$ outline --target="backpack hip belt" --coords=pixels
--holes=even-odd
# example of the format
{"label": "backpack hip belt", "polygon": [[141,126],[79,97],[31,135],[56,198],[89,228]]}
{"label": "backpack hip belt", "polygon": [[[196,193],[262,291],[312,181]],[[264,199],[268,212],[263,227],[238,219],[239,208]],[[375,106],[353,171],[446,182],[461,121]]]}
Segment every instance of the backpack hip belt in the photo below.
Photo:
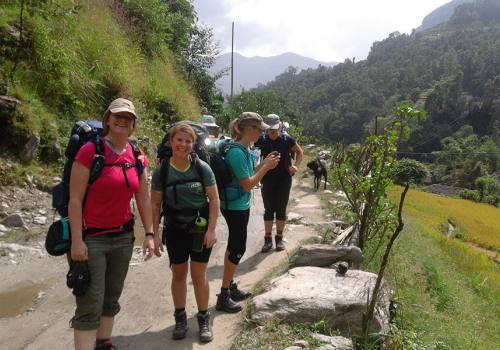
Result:
{"label": "backpack hip belt", "polygon": [[133,217],[130,220],[123,224],[119,226],[112,227],[106,228],[84,228],[82,233],[84,237],[91,237],[103,234],[112,233],[116,233],[133,232],[134,228],[135,221]]}

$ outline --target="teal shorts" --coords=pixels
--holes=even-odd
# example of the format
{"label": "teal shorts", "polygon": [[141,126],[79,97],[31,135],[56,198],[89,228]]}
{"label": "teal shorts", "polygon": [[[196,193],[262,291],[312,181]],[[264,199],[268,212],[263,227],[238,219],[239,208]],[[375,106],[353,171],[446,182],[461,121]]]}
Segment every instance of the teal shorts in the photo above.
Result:
{"label": "teal shorts", "polygon": [[101,316],[105,316],[114,317],[120,310],[120,305],[118,301],[121,295],[128,270],[133,250],[133,241],[134,237],[132,232],[115,234],[105,234],[88,238],[85,239],[89,256],[88,263],[90,274],[90,285],[88,290],[83,297],[76,297],[76,308],[75,315],[71,321],[71,327],[77,330],[93,330],[99,328]]}

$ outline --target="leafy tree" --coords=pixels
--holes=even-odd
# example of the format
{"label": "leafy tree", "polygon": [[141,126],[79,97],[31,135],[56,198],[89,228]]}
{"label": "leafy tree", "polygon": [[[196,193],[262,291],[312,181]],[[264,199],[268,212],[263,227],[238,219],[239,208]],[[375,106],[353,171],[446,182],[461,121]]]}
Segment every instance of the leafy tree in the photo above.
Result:
{"label": "leafy tree", "polygon": [[266,92],[260,92],[244,91],[233,98],[232,106],[231,106],[236,116],[243,112],[248,111],[256,112],[263,116],[272,113],[278,114],[280,117],[284,117],[288,114],[289,110],[284,99],[272,93]]}
{"label": "leafy tree", "polygon": [[150,55],[161,53],[161,48],[165,46],[169,48],[175,55],[180,56],[182,51],[186,48],[195,18],[194,10],[189,1],[185,0],[117,0],[123,6],[124,12],[130,23],[132,31],[136,36],[140,38],[144,52]]}
{"label": "leafy tree", "polygon": [[189,77],[192,73],[206,71],[214,65],[216,57],[220,52],[219,44],[215,41],[212,28],[197,24],[195,24],[191,32],[188,43],[183,52],[183,60]]}
{"label": "leafy tree", "polygon": [[212,28],[206,27],[195,23],[191,32],[188,43],[182,54],[187,77],[192,83],[197,94],[201,101],[201,104],[207,107],[212,114],[219,115],[222,111],[223,97],[222,92],[217,89],[215,83],[225,72],[220,72],[212,76],[208,73],[208,69],[212,67],[215,62],[215,58],[220,52],[219,43],[215,41]]}
{"label": "leafy tree", "polygon": [[367,137],[363,143],[346,148],[338,143],[334,155],[334,166],[332,170],[341,188],[345,192],[352,211],[356,214],[358,225],[358,246],[363,250],[368,240],[380,238],[392,224],[392,207],[386,198],[386,191],[391,182],[392,177],[395,172],[395,162],[398,143],[409,137],[409,121],[413,119],[425,119],[425,113],[407,104],[403,104],[395,109],[393,119],[382,135],[374,135]]}
{"label": "leafy tree", "polygon": [[441,141],[442,147],[441,151],[434,152],[436,165],[433,168],[433,172],[437,181],[453,185],[472,188],[475,178],[498,171],[500,155],[500,149],[490,137],[486,136],[480,137],[474,133],[471,126],[466,125],[451,136],[445,138]]}

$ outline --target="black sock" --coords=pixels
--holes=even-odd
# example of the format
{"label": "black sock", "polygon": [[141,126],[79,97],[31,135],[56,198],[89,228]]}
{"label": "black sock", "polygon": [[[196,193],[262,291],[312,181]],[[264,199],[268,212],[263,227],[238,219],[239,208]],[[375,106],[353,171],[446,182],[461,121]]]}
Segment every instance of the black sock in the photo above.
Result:
{"label": "black sock", "polygon": [[221,287],[221,293],[228,293],[229,292],[229,288],[227,288]]}
{"label": "black sock", "polygon": [[177,314],[181,313],[185,311],[185,308],[178,308],[180,309],[175,309],[175,314]]}
{"label": "black sock", "polygon": [[209,311],[207,310],[199,310],[198,313],[202,315],[204,315]]}

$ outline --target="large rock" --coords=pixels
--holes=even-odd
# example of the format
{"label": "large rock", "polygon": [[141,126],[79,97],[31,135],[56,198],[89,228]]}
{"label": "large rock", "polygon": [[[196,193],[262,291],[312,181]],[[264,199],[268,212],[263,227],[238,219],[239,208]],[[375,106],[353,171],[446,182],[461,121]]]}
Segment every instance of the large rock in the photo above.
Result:
{"label": "large rock", "polygon": [[20,156],[21,160],[26,163],[29,163],[34,157],[37,151],[40,144],[40,136],[35,131],[30,137],[23,150]]}
{"label": "large rock", "polygon": [[352,340],[341,336],[329,336],[321,334],[313,334],[313,338],[326,344],[336,350],[353,350],[355,349]]}
{"label": "large rock", "polygon": [[0,110],[3,111],[11,112],[15,110],[17,105],[21,103],[22,102],[13,97],[7,96],[2,96],[4,95],[0,96]]}
{"label": "large rock", "polygon": [[357,246],[335,246],[327,244],[312,244],[310,245],[305,245],[300,247],[295,258],[294,262],[296,266],[310,266],[327,267],[337,262],[342,261],[357,263],[362,262],[363,258],[362,252]]}
{"label": "large rock", "polygon": [[[343,276],[330,269],[315,267],[298,267],[290,270],[285,274],[271,281],[271,287],[269,291],[255,297],[252,301],[252,319],[257,322],[279,319],[298,324],[311,324],[323,319],[330,328],[340,330],[343,334],[361,335],[362,316],[366,309],[367,300],[375,284],[377,276],[373,273],[357,270],[350,270]],[[382,282],[382,289],[379,295],[379,300],[371,326],[370,332],[388,333],[389,328],[389,306],[390,290],[386,284]]]}
{"label": "large rock", "polygon": [[2,222],[3,225],[10,227],[21,227],[25,226],[25,223],[21,215],[17,213],[7,216]]}

